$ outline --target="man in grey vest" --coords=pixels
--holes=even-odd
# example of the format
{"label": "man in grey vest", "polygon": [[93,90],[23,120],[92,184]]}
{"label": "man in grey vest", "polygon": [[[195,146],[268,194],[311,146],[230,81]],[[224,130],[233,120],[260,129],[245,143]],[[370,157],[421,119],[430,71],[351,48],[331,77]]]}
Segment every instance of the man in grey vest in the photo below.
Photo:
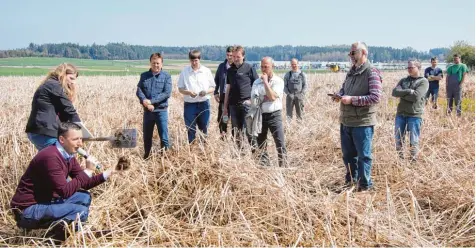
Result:
{"label": "man in grey vest", "polygon": [[367,59],[368,51],[366,44],[362,42],[357,42],[351,45],[351,49],[348,55],[352,62],[352,68],[347,74],[344,82],[338,94],[332,97],[333,101],[340,102],[340,131],[343,160],[347,171],[345,179],[347,185],[358,184],[358,191],[364,191],[370,190],[373,186],[371,178],[372,158],[372,142],[374,130],[374,126],[376,123],[376,104],[379,103],[382,93],[382,85],[380,72],[371,66]]}
{"label": "man in grey vest", "polygon": [[302,120],[302,112],[304,104],[304,99],[307,87],[306,80],[306,75],[299,69],[298,65],[298,61],[295,57],[291,61],[291,68],[292,70],[285,74],[284,79],[285,84],[284,91],[287,95],[286,100],[286,112],[288,120],[291,120],[293,115],[293,109],[295,108],[298,119]]}

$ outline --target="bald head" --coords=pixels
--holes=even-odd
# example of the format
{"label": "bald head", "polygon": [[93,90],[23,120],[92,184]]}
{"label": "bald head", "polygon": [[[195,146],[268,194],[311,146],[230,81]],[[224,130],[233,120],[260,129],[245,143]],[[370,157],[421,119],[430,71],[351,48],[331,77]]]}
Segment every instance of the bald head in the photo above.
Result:
{"label": "bald head", "polygon": [[297,72],[299,68],[298,65],[298,60],[295,58],[294,57],[291,61],[291,68],[293,72]]}

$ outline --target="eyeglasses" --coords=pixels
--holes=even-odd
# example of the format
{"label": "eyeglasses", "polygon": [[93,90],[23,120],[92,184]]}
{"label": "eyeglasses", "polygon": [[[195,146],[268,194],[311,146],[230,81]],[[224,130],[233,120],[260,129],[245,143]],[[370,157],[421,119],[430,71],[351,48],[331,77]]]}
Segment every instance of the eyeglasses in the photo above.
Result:
{"label": "eyeglasses", "polygon": [[412,69],[417,67],[407,67],[407,69]]}
{"label": "eyeglasses", "polygon": [[348,56],[349,54],[349,56],[353,56],[358,52],[361,50],[357,50],[349,52]]}

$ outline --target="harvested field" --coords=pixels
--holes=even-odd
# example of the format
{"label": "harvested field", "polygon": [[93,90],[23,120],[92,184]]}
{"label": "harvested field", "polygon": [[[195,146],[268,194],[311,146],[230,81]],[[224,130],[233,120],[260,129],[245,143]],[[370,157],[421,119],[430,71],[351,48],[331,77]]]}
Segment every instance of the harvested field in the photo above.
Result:
{"label": "harvested field", "polygon": [[[338,115],[339,105],[331,102],[326,94],[338,91],[345,76],[342,72],[310,75],[310,90],[306,101],[304,123],[294,121],[284,126],[290,167],[259,167],[250,152],[242,155],[233,146],[231,141],[220,141],[216,122],[217,104],[212,100],[213,113],[207,142],[188,146],[183,116],[183,100],[176,87],[178,77],[174,76],[174,89],[169,104],[169,132],[174,148],[162,156],[158,153],[159,141],[156,131],[151,160],[142,161],[142,108],[135,95],[138,76],[113,77],[95,76],[78,78],[79,100],[76,106],[83,122],[95,136],[107,136],[121,128],[135,128],[139,130],[138,147],[131,149],[111,148],[109,142],[85,142],[85,149],[97,158],[105,168],[116,166],[120,157],[126,157],[130,163],[129,168],[92,190],[93,199],[88,222],[64,243],[68,246],[356,246],[475,246],[475,215],[474,192],[475,146],[474,75],[470,76],[465,88],[464,112],[461,118],[446,116],[443,98],[445,94],[444,83],[440,89],[440,108],[435,110],[427,106],[422,127],[420,160],[415,164],[399,160],[394,148],[393,131],[397,100],[391,96],[391,90],[406,72],[384,72],[384,97],[379,105],[378,120],[373,141],[373,178],[376,190],[372,192],[360,193],[342,190],[345,170],[341,157]],[[26,233],[17,228],[9,207],[9,203],[21,176],[36,151],[24,132],[33,94],[42,77],[0,77],[0,151],[2,163],[0,185],[0,246],[35,246],[48,244],[43,238],[46,230],[36,230]],[[272,139],[269,135],[269,151],[275,165],[277,163]],[[93,230],[110,230],[98,236]]]}

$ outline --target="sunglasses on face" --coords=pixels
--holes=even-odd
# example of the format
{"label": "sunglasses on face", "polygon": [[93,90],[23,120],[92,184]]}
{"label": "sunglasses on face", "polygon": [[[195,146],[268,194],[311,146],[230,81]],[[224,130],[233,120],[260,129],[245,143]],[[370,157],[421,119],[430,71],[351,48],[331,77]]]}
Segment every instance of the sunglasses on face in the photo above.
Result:
{"label": "sunglasses on face", "polygon": [[361,50],[357,50],[349,52],[348,56],[349,54],[349,56],[353,56],[358,52]]}
{"label": "sunglasses on face", "polygon": [[407,67],[407,69],[412,69],[417,67]]}

